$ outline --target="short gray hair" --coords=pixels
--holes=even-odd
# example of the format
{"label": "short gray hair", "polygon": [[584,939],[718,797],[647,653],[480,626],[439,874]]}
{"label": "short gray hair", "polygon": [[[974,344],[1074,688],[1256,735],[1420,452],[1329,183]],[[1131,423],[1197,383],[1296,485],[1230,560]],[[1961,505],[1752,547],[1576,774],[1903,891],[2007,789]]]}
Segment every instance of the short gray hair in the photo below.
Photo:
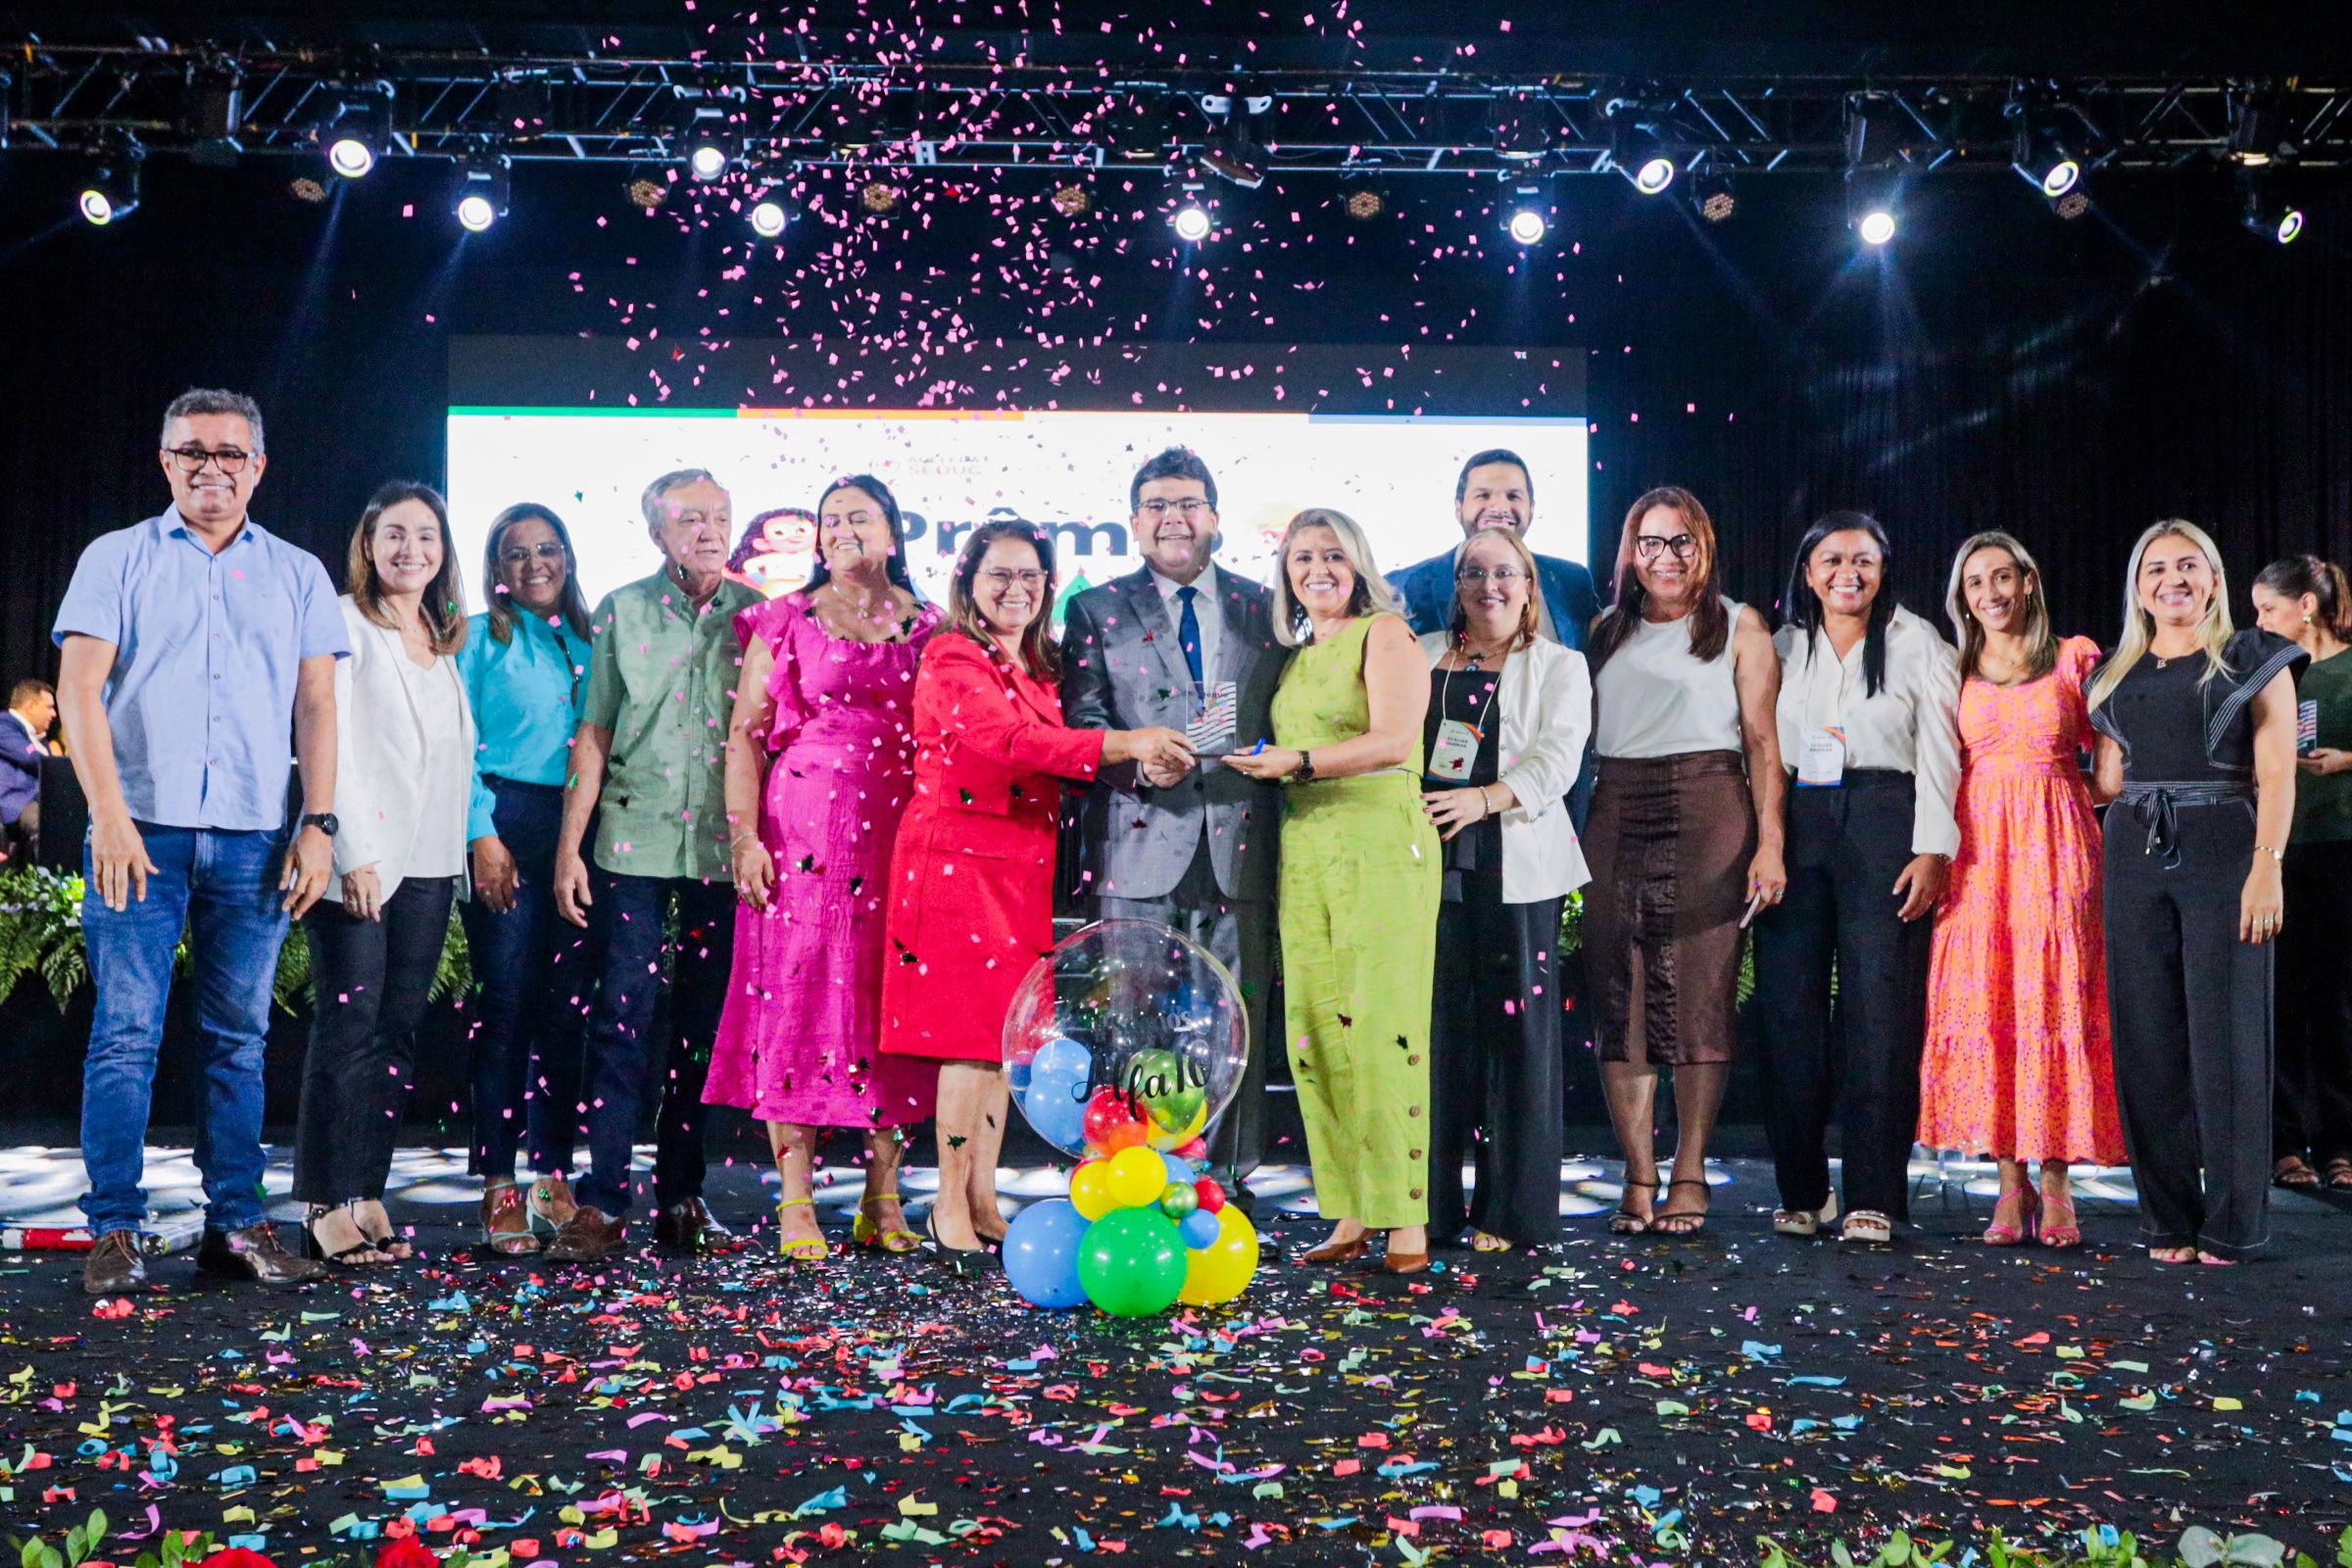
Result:
{"label": "short gray hair", "polygon": [[662,520],[658,509],[663,498],[673,491],[694,483],[707,482],[724,489],[710,470],[700,467],[688,467],[664,473],[648,484],[641,497],[641,510],[649,526],[659,526]]}
{"label": "short gray hair", "polygon": [[258,453],[265,451],[265,434],[263,416],[256,402],[247,395],[224,389],[191,388],[173,399],[165,412],[162,444],[169,446],[171,427],[175,421],[190,416],[212,415],[231,415],[242,417],[248,423],[254,450]]}

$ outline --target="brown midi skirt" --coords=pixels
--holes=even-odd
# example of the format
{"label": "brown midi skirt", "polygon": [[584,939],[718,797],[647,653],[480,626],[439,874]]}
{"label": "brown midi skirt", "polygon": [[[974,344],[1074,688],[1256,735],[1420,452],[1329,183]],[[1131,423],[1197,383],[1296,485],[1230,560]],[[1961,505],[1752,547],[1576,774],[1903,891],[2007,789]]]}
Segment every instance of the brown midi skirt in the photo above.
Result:
{"label": "brown midi skirt", "polygon": [[1601,1060],[1658,1065],[1728,1063],[1733,1058],[1748,868],[1758,843],[1754,811],[1740,753],[1713,751],[1645,760],[1600,759],[1584,843],[1592,878],[1585,897],[1584,949]]}

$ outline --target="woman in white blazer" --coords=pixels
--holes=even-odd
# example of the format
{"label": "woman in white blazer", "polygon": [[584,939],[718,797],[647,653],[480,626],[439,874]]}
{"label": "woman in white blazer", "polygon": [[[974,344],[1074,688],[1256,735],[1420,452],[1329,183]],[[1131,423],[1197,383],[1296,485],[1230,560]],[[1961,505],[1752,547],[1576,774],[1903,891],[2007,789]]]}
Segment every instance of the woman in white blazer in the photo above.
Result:
{"label": "woman in white blazer", "polygon": [[305,1239],[310,1254],[346,1266],[383,1263],[413,1254],[394,1235],[380,1200],[413,1077],[413,1037],[424,1011],[465,870],[475,732],[454,655],[467,631],[458,565],[448,546],[446,506],[438,492],[420,484],[396,481],[373,495],[354,533],[349,556],[349,592],[340,602],[354,654],[336,664],[337,819],[332,829],[335,879],[305,921],[312,956],[315,1013],[299,1109],[293,1196],[311,1204]]}
{"label": "woman in white blazer", "polygon": [[[1558,953],[1564,898],[1590,879],[1566,800],[1581,765],[1593,710],[1584,656],[1539,635],[1535,561],[1514,530],[1480,531],[1458,554],[1452,624],[1419,639],[1432,663],[1432,698],[1425,723],[1425,807],[1444,839],[1444,881],[1437,939],[1430,1144],[1430,1232],[1433,1242],[1456,1241],[1466,1225],[1479,1251],[1556,1241],[1562,1128],[1562,1013]],[[1461,1171],[1466,1154],[1476,1160],[1475,1198],[1465,1208]]]}

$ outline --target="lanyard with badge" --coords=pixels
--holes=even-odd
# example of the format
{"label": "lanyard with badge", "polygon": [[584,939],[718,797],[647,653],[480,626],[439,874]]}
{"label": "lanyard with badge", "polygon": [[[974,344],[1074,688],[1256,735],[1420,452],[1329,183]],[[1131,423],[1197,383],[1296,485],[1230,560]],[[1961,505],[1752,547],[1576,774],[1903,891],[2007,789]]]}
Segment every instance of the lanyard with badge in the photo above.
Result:
{"label": "lanyard with badge", "polygon": [[[1443,716],[1426,767],[1428,776],[1463,782],[1469,778],[1483,738],[1483,728],[1446,716]],[[1444,715],[1453,667],[1448,666],[1441,686],[1439,712]],[[1480,671],[1481,656],[1468,656],[1466,667],[1474,671]],[[1498,693],[1500,668],[1498,664],[1495,689]]]}
{"label": "lanyard with badge", "polygon": [[1838,677],[1836,706],[1829,724],[1814,724],[1812,698],[1819,667],[1818,648],[1809,637],[1807,647],[1805,720],[1797,764],[1796,783],[1801,787],[1841,787],[1847,753],[1847,734],[1841,723],[1843,698],[1848,675],[1843,659],[1838,661]]}

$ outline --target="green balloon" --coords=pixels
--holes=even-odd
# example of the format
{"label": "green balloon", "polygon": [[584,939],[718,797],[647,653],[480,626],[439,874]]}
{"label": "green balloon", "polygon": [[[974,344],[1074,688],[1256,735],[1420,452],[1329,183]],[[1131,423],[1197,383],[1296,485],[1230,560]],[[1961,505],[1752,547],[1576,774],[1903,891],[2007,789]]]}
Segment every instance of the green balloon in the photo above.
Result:
{"label": "green balloon", "polygon": [[1123,1079],[1130,1096],[1153,1125],[1170,1134],[1186,1128],[1206,1104],[1205,1075],[1173,1051],[1157,1048],[1138,1053],[1129,1062]]}
{"label": "green balloon", "polygon": [[1195,1186],[1189,1183],[1170,1182],[1164,1189],[1157,1204],[1160,1211],[1173,1220],[1180,1221],[1199,1207],[1199,1195]]}
{"label": "green balloon", "polygon": [[1152,1206],[1113,1210],[1091,1223],[1079,1247],[1079,1279],[1089,1298],[1106,1313],[1123,1318],[1160,1313],[1175,1303],[1184,1284],[1187,1268],[1186,1249],[1174,1223]]}

